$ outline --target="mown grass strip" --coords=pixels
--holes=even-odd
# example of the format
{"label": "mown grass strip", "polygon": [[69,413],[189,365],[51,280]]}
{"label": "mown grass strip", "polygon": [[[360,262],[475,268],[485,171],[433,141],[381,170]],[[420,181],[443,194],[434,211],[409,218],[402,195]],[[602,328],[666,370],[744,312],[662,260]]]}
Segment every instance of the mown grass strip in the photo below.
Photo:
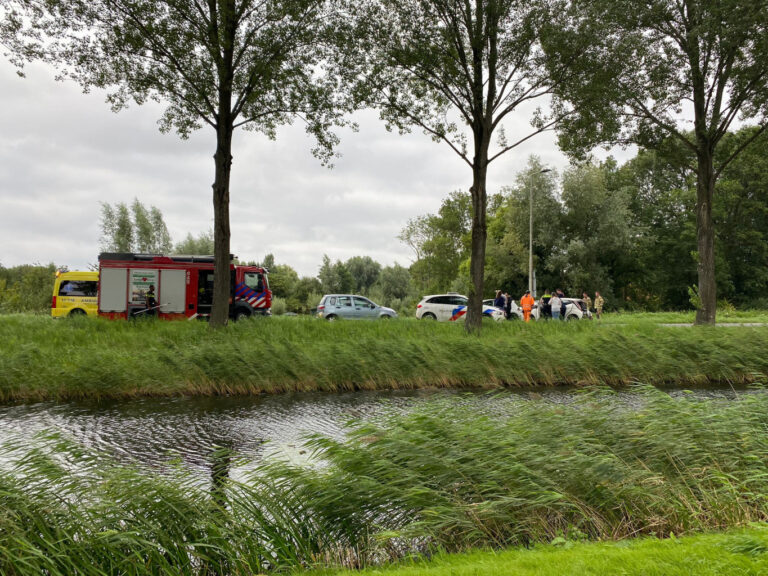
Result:
{"label": "mown grass strip", "polygon": [[255,319],[212,332],[203,322],[119,322],[88,318],[56,321],[46,317],[14,315],[0,318],[0,402],[194,394],[250,394],[289,391],[328,391],[433,387],[477,387],[644,382],[689,385],[716,383],[747,383],[768,375],[768,328],[672,328],[644,323],[613,325],[591,322],[522,324],[488,322],[479,336],[466,335],[462,326],[404,319],[388,322],[324,322],[317,319],[295,317]]}
{"label": "mown grass strip", "polygon": [[625,576],[719,576],[733,574],[758,576],[768,573],[768,528],[763,525],[755,525],[750,528],[733,530],[724,533],[708,534],[661,540],[657,539],[645,539],[615,543],[581,543],[569,542],[564,545],[540,545],[530,549],[516,549],[499,552],[489,551],[476,551],[464,554],[438,555],[429,560],[406,562],[385,568],[372,568],[361,571],[338,570],[298,571],[293,573],[317,576],[486,576],[603,576],[613,574]]}

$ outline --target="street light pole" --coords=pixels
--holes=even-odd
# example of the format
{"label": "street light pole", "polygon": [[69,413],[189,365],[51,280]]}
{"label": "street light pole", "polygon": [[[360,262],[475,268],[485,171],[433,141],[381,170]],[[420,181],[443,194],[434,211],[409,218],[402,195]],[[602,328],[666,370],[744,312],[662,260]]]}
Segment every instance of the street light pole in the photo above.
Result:
{"label": "street light pole", "polygon": [[528,179],[529,199],[529,267],[528,274],[529,278],[528,289],[532,296],[533,294],[533,259],[532,255],[533,233],[533,187],[531,183],[532,178],[537,174],[542,174],[553,171],[551,169],[545,168],[536,173],[529,175]]}

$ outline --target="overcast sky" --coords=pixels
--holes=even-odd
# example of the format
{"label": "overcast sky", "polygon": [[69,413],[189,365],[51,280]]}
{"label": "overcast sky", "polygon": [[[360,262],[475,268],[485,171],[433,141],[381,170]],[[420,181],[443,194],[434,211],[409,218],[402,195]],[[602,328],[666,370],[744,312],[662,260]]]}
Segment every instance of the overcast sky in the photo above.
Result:
{"label": "overcast sky", "polygon": [[[175,134],[161,134],[156,126],[162,107],[154,103],[113,114],[100,91],[84,95],[75,83],[53,81],[53,72],[41,64],[29,66],[24,80],[0,57],[0,264],[6,267],[29,263],[65,265],[76,270],[98,261],[100,202],[132,202],[134,198],[161,209],[174,242],[213,228],[212,198],[214,133],[207,125],[185,142]],[[244,260],[259,260],[271,252],[278,263],[290,264],[302,275],[316,276],[323,254],[343,260],[355,255],[368,255],[384,265],[410,265],[411,253],[396,237],[410,218],[437,210],[447,193],[471,186],[471,170],[444,144],[435,143],[419,131],[405,136],[387,132],[374,111],[356,114],[360,132],[341,131],[340,157],[332,170],[324,167],[309,153],[313,143],[300,125],[280,129],[276,142],[262,135],[238,130],[234,140],[231,191],[232,252]],[[531,154],[539,155],[545,165],[561,170],[568,165],[551,133],[537,136],[493,163],[488,174],[489,194],[512,182]],[[520,115],[506,124],[507,139],[530,132],[527,116]]]}

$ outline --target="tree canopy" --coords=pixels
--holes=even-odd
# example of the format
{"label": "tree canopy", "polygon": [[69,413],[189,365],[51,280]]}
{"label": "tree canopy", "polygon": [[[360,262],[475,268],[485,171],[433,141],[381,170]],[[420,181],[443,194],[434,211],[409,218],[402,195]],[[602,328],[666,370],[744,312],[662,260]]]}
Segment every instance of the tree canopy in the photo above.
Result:
{"label": "tree canopy", "polygon": [[227,323],[230,276],[229,184],[232,159],[232,133],[238,127],[256,130],[274,139],[278,126],[301,119],[318,143],[314,153],[324,160],[330,159],[337,138],[328,129],[341,120],[337,83],[324,66],[331,28],[338,21],[331,17],[333,6],[329,0],[67,0],[0,0],[4,15],[0,29],[0,42],[10,49],[17,65],[38,57],[54,64],[64,76],[75,79],[84,89],[101,88],[108,90],[108,100],[114,110],[121,110],[131,101],[141,104],[151,99],[167,105],[160,120],[161,131],[176,130],[182,138],[205,124],[216,132],[213,196],[216,269],[211,326]]}
{"label": "tree canopy", "polygon": [[572,63],[565,60],[550,61],[545,47],[556,40],[565,3],[555,0],[351,0],[347,9],[353,17],[357,48],[344,58],[345,67],[356,81],[356,94],[362,102],[379,109],[388,127],[406,131],[417,127],[436,140],[446,143],[472,171],[471,197],[470,302],[466,325],[468,330],[477,330],[481,326],[487,221],[486,177],[489,164],[511,149],[555,125],[561,114],[557,107],[545,114],[539,106],[529,117],[531,128],[508,139],[503,127],[504,118],[520,113],[520,107],[546,99],[562,76],[567,75]]}
{"label": "tree canopy", "polygon": [[[599,143],[634,143],[652,149],[671,136],[691,152],[691,166],[696,170],[697,192],[696,198],[698,287],[701,297],[701,307],[697,314],[697,323],[714,323],[716,298],[715,255],[715,233],[712,209],[715,184],[729,164],[768,127],[768,2],[764,0],[653,0],[642,2],[631,0],[573,0],[570,13],[571,33],[566,36],[561,54],[564,61],[571,58],[575,47],[568,44],[570,39],[582,47],[582,73],[557,85],[558,101],[575,111],[561,125],[561,143],[568,149],[582,152]],[[756,130],[725,155],[718,153],[729,130],[738,119],[756,124]]]}

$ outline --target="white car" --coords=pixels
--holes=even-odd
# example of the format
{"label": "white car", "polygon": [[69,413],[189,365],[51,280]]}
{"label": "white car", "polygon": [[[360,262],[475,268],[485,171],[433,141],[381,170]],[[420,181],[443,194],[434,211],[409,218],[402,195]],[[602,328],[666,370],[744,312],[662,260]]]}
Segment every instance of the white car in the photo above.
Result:
{"label": "white car", "polygon": [[[455,293],[449,293],[445,294],[424,296],[417,306],[416,318],[421,319],[453,322],[464,319],[467,311],[468,297]],[[483,316],[498,321],[502,321],[505,319],[504,312],[492,306],[483,305]]]}
{"label": "white car", "polygon": [[[564,313],[561,311],[560,319],[568,320],[583,319],[592,319],[592,313],[587,309],[586,304],[582,299],[565,297],[561,299],[565,307]],[[537,302],[532,311],[532,316],[537,320],[541,318],[551,319],[551,313],[542,314],[541,308]]]}
{"label": "white car", "polygon": [[[509,320],[524,320],[524,315],[522,310],[513,299],[510,306],[510,313]],[[483,301],[483,305],[490,306],[494,306],[494,299],[487,299]]]}

